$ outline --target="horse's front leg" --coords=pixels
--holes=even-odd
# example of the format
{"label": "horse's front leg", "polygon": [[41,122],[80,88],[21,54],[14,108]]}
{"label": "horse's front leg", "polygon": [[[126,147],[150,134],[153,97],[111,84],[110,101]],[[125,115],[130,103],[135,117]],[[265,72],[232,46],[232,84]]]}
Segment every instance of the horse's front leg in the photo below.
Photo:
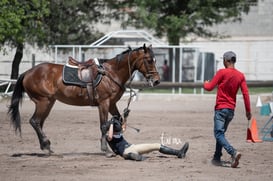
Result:
{"label": "horse's front leg", "polygon": [[101,138],[101,150],[104,152],[106,152],[106,156],[110,156],[109,153],[111,153],[111,152],[108,147],[107,144],[107,135],[106,135],[108,130],[106,129],[105,128],[105,124],[108,119],[109,105],[110,104],[106,101],[105,103],[102,103],[98,106],[99,110],[100,123],[101,135],[102,133]]}

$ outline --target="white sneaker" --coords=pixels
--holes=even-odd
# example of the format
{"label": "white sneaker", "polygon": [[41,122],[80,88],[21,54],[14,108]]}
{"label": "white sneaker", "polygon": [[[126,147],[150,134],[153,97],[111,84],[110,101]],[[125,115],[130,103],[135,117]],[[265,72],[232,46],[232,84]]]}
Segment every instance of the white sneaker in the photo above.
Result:
{"label": "white sneaker", "polygon": [[232,156],[232,160],[231,165],[232,168],[236,168],[239,164],[239,161],[241,157],[242,156],[240,152],[236,152],[234,156]]}

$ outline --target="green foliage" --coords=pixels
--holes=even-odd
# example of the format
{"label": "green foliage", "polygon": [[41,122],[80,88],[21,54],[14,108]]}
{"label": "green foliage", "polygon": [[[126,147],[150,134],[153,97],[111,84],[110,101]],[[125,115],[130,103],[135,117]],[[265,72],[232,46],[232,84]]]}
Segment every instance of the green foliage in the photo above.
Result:
{"label": "green foliage", "polygon": [[216,32],[211,31],[208,27],[227,21],[240,21],[242,13],[248,13],[250,6],[257,2],[257,0],[148,0],[129,0],[111,1],[107,1],[112,11],[111,15],[123,21],[123,27],[132,26],[139,28],[147,28],[155,31],[155,34],[160,37],[166,35],[170,44],[178,46],[180,38],[184,38],[188,35],[196,35],[200,37],[216,37],[221,36]]}
{"label": "green foliage", "polygon": [[42,36],[43,32],[42,25],[43,17],[48,16],[49,10],[47,7],[48,1],[44,0],[33,0],[29,1],[21,0],[1,0],[0,3],[0,44],[9,43],[7,44],[15,45],[26,42],[24,41],[32,42],[37,41],[36,37]]}
{"label": "green foliage", "polygon": [[[201,88],[195,88],[197,89],[191,88],[181,88],[181,90],[177,89],[171,89],[173,88],[165,89],[160,89],[156,87],[152,87],[154,88],[149,88],[141,90],[142,93],[169,93],[167,94],[174,93],[193,94],[193,93],[200,94],[202,93]],[[250,95],[263,94],[268,94],[272,93],[273,89],[270,87],[250,87],[249,90]],[[215,94],[217,93],[217,89],[212,90],[214,91],[207,91],[203,90],[203,93],[206,94]],[[238,93],[241,94],[240,90]]]}
{"label": "green foliage", "polygon": [[97,1],[82,0],[72,1],[55,0],[51,0],[49,8],[51,13],[46,18],[44,22],[47,33],[47,39],[44,39],[45,43],[52,44],[90,44],[95,40],[103,34],[99,33],[93,25],[101,20],[104,20],[104,17],[102,13],[104,9],[104,1],[97,0]]}
{"label": "green foliage", "polygon": [[92,26],[95,23],[99,22],[100,20],[105,21],[102,11],[103,12],[105,5],[104,1],[74,0],[69,1],[59,0],[0,0],[0,47],[5,44],[14,45],[23,44],[27,42],[31,44],[36,44],[40,46],[51,44],[87,44],[92,42],[103,34],[95,30],[96,28]]}
{"label": "green foliage", "polygon": [[103,0],[90,1],[88,0],[69,0],[71,1],[57,0],[0,0],[0,49],[4,54],[6,53],[3,45],[8,44],[16,47],[16,52],[13,60],[11,78],[14,79],[18,77],[19,69],[19,65],[23,56],[23,44],[28,43],[42,47],[49,44],[85,44],[93,42],[101,34],[94,30],[93,23],[97,22],[101,19],[104,20],[103,14],[100,12],[103,12],[105,5]]}
{"label": "green foliage", "polygon": [[139,28],[147,28],[153,30],[158,37],[167,36],[170,44],[175,45],[179,44],[179,40],[184,38],[189,35],[194,35],[206,37],[215,37],[220,35],[212,31],[207,27],[227,21],[236,21],[240,20],[242,14],[248,12],[251,4],[257,2],[257,0],[148,0],[121,0],[117,1],[111,0],[97,0],[93,1],[85,0],[73,0],[69,1],[59,0],[0,0],[0,44],[9,43],[15,45],[26,42],[32,43],[36,43],[41,46],[47,44],[89,44],[102,35],[93,25],[98,22],[108,23],[112,20],[122,20],[122,27],[132,26]]}

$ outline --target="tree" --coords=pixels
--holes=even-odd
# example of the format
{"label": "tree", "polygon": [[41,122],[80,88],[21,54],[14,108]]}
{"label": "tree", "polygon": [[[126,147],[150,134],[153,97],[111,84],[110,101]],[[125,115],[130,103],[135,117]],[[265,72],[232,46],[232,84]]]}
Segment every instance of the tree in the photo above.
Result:
{"label": "tree", "polygon": [[[248,13],[251,5],[257,2],[257,0],[118,0],[120,1],[107,0],[109,8],[111,11],[111,16],[122,21],[122,27],[132,26],[138,28],[146,28],[152,30],[156,36],[160,37],[164,36],[167,37],[169,45],[179,45],[181,40],[186,41],[186,38],[191,37],[221,37],[221,35],[211,29],[212,26],[229,21],[240,21],[243,13]],[[176,65],[179,65],[179,56],[180,52],[179,48],[175,48],[175,54],[173,54],[173,50],[170,49],[169,54],[169,59],[174,60]],[[175,81],[179,81],[179,67],[175,66]],[[171,70],[173,70],[173,64],[172,61],[170,63]]]}
{"label": "tree", "polygon": [[102,13],[105,7],[104,1],[98,0],[93,1],[85,0],[74,0],[69,1],[59,0],[51,0],[49,5],[50,13],[45,19],[44,24],[45,25],[47,38],[43,39],[42,43],[51,44],[90,44],[95,40],[102,35],[93,25],[100,21],[104,21],[104,14]]}
{"label": "tree", "polygon": [[24,42],[35,42],[39,38],[43,36],[42,22],[44,17],[49,13],[49,9],[47,7],[47,0],[16,1],[18,0],[1,0],[0,5],[0,46],[7,44],[11,46],[16,47],[16,52],[13,60],[12,65],[11,79],[17,79],[19,70],[19,65],[23,56],[23,52]]}
{"label": "tree", "polygon": [[122,0],[118,1],[108,0],[109,7],[112,11],[111,15],[114,15],[116,19],[121,19],[123,27],[133,26],[137,28],[147,28],[153,30],[158,37],[166,36],[170,45],[179,45],[181,38],[184,39],[189,35],[195,35],[199,37],[217,37],[221,36],[217,32],[213,32],[209,27],[227,21],[240,21],[242,13],[248,13],[250,6],[257,2],[257,0],[148,0]]}
{"label": "tree", "polygon": [[17,48],[12,64],[11,79],[18,79],[19,66],[23,56],[23,52],[24,44],[27,43],[41,47],[51,44],[84,44],[93,42],[97,37],[102,35],[91,25],[100,20],[104,20],[102,12],[104,8],[104,1],[96,0],[98,1],[80,0],[75,1],[53,0],[50,1],[46,0],[0,0],[0,50],[6,44]]}

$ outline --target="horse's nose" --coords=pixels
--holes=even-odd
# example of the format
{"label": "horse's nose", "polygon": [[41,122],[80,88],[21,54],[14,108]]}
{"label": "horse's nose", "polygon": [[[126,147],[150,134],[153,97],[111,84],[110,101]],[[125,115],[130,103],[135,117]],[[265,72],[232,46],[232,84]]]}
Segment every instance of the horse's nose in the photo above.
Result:
{"label": "horse's nose", "polygon": [[158,86],[156,85],[160,84],[160,80],[156,80],[153,82],[153,86]]}

